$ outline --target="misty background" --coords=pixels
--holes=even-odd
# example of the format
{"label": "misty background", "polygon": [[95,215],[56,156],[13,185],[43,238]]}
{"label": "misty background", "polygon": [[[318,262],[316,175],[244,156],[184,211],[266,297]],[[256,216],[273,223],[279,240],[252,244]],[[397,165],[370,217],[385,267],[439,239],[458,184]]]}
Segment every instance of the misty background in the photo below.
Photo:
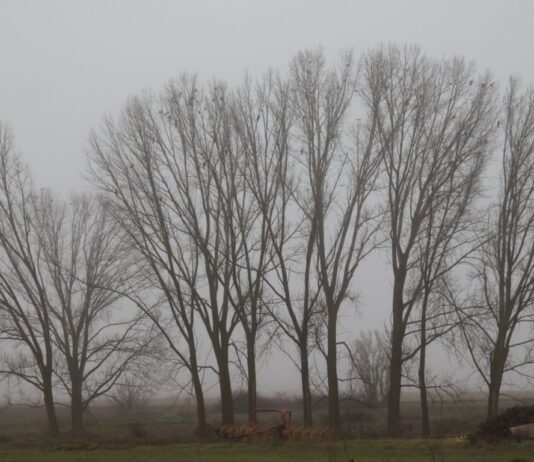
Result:
{"label": "misty background", "polygon": [[[0,120],[8,122],[15,132],[17,148],[30,167],[39,186],[64,192],[92,188],[84,177],[89,130],[98,125],[105,113],[116,114],[128,97],[145,89],[158,91],[172,78],[185,71],[197,73],[202,83],[216,76],[232,85],[241,82],[245,71],[256,77],[269,68],[285,71],[288,61],[299,50],[321,46],[329,60],[335,61],[342,49],[353,48],[357,53],[384,42],[419,44],[425,53],[435,57],[461,55],[476,62],[479,70],[489,69],[502,87],[510,73],[519,74],[525,82],[534,82],[534,35],[531,31],[534,4],[527,1],[389,1],[160,1],[1,1],[0,5]],[[340,338],[351,342],[361,330],[380,329],[388,322],[391,309],[391,280],[386,253],[374,252],[357,271],[354,285],[360,296],[357,308],[347,303],[340,316]],[[290,360],[275,347],[259,361],[259,394],[299,393],[299,376]],[[446,374],[453,369],[456,379],[468,379],[470,368],[459,365],[436,343],[432,348],[430,369]],[[476,388],[476,381],[465,383]]]}

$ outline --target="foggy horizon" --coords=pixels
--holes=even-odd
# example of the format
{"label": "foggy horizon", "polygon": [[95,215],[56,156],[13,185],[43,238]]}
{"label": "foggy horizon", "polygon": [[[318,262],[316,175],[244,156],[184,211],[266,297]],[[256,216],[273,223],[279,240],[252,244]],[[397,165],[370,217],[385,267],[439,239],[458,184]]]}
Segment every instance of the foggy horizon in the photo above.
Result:
{"label": "foggy horizon", "polygon": [[[416,44],[433,57],[458,55],[476,63],[479,71],[490,70],[502,88],[510,74],[518,74],[526,84],[534,80],[534,62],[527,57],[534,46],[534,38],[529,32],[531,15],[524,11],[525,5],[534,15],[534,6],[523,2],[476,1],[467,3],[459,1],[357,2],[274,2],[265,3],[242,1],[218,2],[126,1],[109,2],[53,1],[49,2],[5,1],[1,5],[0,28],[0,51],[5,63],[0,78],[0,119],[12,128],[18,150],[40,186],[62,192],[93,189],[86,179],[88,137],[90,130],[97,128],[105,114],[117,115],[129,97],[148,91],[158,94],[168,82],[184,72],[197,74],[202,84],[214,78],[227,80],[230,85],[238,85],[246,73],[257,78],[270,68],[284,72],[289,61],[299,50],[322,48],[329,62],[334,63],[344,49],[352,48],[357,54],[382,43]],[[387,262],[387,252],[375,252],[356,273],[355,284],[360,297],[357,313],[347,307],[340,315],[349,319],[351,328],[343,325],[348,338],[354,338],[358,331],[382,328],[389,320],[391,293],[391,277]],[[293,374],[293,365],[275,347],[269,357],[260,359],[260,393],[298,392],[298,374]],[[439,368],[445,373],[458,364],[439,347],[433,356],[445,364]],[[504,37],[499,31],[508,18],[515,23]],[[273,368],[281,370],[283,374],[271,374]]]}
{"label": "foggy horizon", "polygon": [[[533,352],[530,326],[534,284],[491,267],[506,260],[494,249],[506,248],[491,230],[505,181],[529,185],[527,153],[513,167],[508,164],[508,124],[513,127],[534,105],[534,36],[532,29],[534,3],[518,0],[295,1],[205,0],[26,1],[1,0],[0,5],[0,151],[7,126],[15,139],[4,151],[28,166],[34,186],[15,162],[5,167],[5,179],[24,179],[14,200],[24,219],[37,228],[38,256],[56,253],[57,262],[43,265],[50,274],[39,281],[56,289],[60,307],[65,311],[60,264],[69,254],[54,239],[85,256],[89,232],[68,244],[65,235],[85,226],[110,247],[110,262],[102,257],[102,278],[120,282],[107,288],[94,284],[108,296],[114,313],[97,318],[116,335],[123,327],[125,349],[114,351],[156,363],[163,358],[182,375],[175,382],[162,370],[167,382],[150,398],[167,399],[182,386],[211,403],[220,397],[223,423],[233,422],[233,409],[224,409],[224,393],[247,392],[248,310],[262,312],[252,354],[258,396],[301,396],[306,415],[303,362],[309,367],[308,392],[328,396],[334,382],[336,406],[329,407],[330,428],[340,429],[340,398],[357,390],[353,350],[366,347],[390,368],[380,370],[380,405],[388,401],[388,436],[400,434],[400,404],[390,396],[411,396],[420,389],[449,397],[462,393],[488,396],[488,417],[497,412],[499,392],[531,395]],[[527,285],[518,298],[525,306],[513,338],[504,334],[493,342],[505,351],[503,362],[492,349],[492,295],[519,280]],[[10,368],[24,342],[13,333],[19,325],[0,310],[0,332],[13,347],[1,358]],[[0,262],[9,268],[0,283],[0,306],[3,283],[29,290],[0,235]],[[0,398],[41,399],[41,388],[0,381]],[[302,339],[288,305],[312,310],[305,327],[306,354],[296,346]],[[82,300],[92,278],[72,264],[70,289]],[[494,402],[483,368],[489,364],[502,371]],[[67,381],[57,372],[54,404],[73,398]],[[508,214],[525,219],[526,237],[533,227],[529,214],[530,196]],[[515,345],[525,357],[520,374],[509,363]],[[18,223],[8,212],[4,229],[0,209],[0,231],[9,237]],[[269,90],[246,93],[245,77]],[[421,338],[429,323],[437,335],[426,345]],[[65,216],[73,220],[72,229],[62,232],[58,224]],[[56,332],[56,351],[72,346]],[[281,81],[260,80],[270,71],[281,74]],[[222,335],[213,320],[224,309]],[[423,303],[437,310],[417,317]],[[501,276],[500,285],[488,283],[487,274]],[[514,268],[533,270],[532,258]],[[416,83],[407,91],[403,71]],[[31,202],[34,218],[25,217],[27,202]],[[28,294],[20,297],[29,306],[36,304]],[[209,86],[220,79],[229,90]],[[56,311],[57,326],[69,325]],[[35,368],[19,356],[20,368]],[[415,232],[405,222],[420,220]],[[417,357],[426,362],[417,375]],[[230,376],[225,389],[223,362]],[[198,77],[197,85],[183,75]],[[255,134],[259,123],[265,136]]]}
{"label": "foggy horizon", "polygon": [[534,39],[529,31],[534,5],[523,1],[439,1],[409,0],[405,2],[368,1],[294,2],[273,1],[268,3],[241,1],[156,1],[150,5],[142,1],[91,2],[54,0],[46,2],[2,1],[0,23],[0,48],[4,61],[0,82],[0,120],[8,122],[14,131],[19,149],[41,186],[67,191],[79,188],[86,167],[85,154],[90,129],[97,127],[105,114],[117,114],[128,98],[145,90],[158,92],[172,79],[184,72],[197,74],[203,83],[217,77],[226,80],[232,85],[238,84],[247,72],[256,77],[271,68],[284,72],[290,59],[300,50],[322,47],[329,61],[335,61],[342,50],[352,48],[357,54],[384,43],[413,44],[420,46],[425,53],[438,58],[457,55],[476,62],[479,71],[490,70],[502,88],[510,75],[519,75],[525,83],[534,81],[534,63],[528,58],[534,46]]}

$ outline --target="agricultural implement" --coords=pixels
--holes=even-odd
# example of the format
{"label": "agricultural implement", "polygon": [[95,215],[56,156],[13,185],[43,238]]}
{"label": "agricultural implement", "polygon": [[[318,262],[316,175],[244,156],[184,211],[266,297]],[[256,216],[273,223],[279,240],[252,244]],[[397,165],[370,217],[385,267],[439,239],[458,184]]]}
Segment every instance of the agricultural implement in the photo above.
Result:
{"label": "agricultural implement", "polygon": [[[233,441],[251,442],[272,439],[283,441],[314,441],[327,438],[329,434],[327,430],[323,428],[305,427],[295,427],[292,422],[292,412],[286,409],[256,409],[250,414],[248,425],[226,426],[221,427],[216,430],[219,437]],[[260,414],[268,414],[273,415],[278,418],[274,423],[268,424],[258,424]]]}

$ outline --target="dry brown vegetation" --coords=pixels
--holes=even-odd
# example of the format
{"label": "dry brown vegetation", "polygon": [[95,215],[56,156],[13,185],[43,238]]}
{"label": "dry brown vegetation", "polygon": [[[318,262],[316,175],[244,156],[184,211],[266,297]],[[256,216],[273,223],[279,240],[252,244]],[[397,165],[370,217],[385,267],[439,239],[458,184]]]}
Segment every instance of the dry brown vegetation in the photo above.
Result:
{"label": "dry brown vegetation", "polygon": [[[181,443],[195,441],[195,410],[192,402],[162,401],[125,411],[114,404],[100,403],[90,407],[86,417],[87,430],[85,439],[93,443],[112,444],[158,444]],[[455,401],[430,402],[433,429],[436,437],[446,437],[474,432],[485,418],[485,397],[474,394]],[[0,442],[39,444],[50,440],[46,434],[47,420],[43,408],[11,407],[0,412]],[[359,403],[341,400],[341,415],[345,424],[346,436],[352,438],[383,438],[386,434],[387,411],[385,407],[372,407]],[[421,419],[417,396],[413,395],[400,403],[403,416],[401,431],[404,437],[415,438],[421,433]],[[293,410],[296,424],[302,422],[299,399],[275,397],[264,397],[259,395],[257,405],[265,407],[281,407]],[[235,396],[236,422],[247,423],[247,403],[246,394]],[[328,425],[327,404],[323,401],[315,406],[315,419],[318,426]],[[217,400],[207,401],[208,417],[212,423],[220,422]],[[58,407],[57,412],[60,424],[68,428],[69,410],[65,407]],[[503,401],[503,408],[516,405],[518,401],[506,397]],[[534,397],[522,397],[520,401],[534,403]],[[211,440],[218,441],[214,431]]]}

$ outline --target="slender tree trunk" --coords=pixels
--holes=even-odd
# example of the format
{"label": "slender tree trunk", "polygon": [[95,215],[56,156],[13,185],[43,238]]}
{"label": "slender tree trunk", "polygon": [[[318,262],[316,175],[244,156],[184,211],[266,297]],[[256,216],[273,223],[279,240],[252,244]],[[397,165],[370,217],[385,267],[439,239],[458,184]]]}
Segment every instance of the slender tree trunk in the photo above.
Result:
{"label": "slender tree trunk", "polygon": [[500,392],[506,359],[507,354],[504,345],[504,336],[499,334],[492,357],[490,368],[490,382],[488,388],[488,393],[487,418],[489,419],[494,417],[498,414],[499,408],[499,402]]}
{"label": "slender tree trunk", "polygon": [[426,383],[426,319],[428,296],[426,293],[422,303],[421,321],[420,332],[421,330],[419,365],[418,375],[421,407],[422,429],[422,436],[426,437],[430,437],[430,423],[428,401],[428,397]]}
{"label": "slender tree trunk", "polygon": [[337,316],[333,313],[329,312],[328,321],[328,337],[327,342],[328,346],[327,353],[327,367],[328,389],[329,417],[329,427],[332,432],[337,433],[341,430],[341,424],[339,402],[338,377],[337,374]]}
{"label": "slender tree trunk", "polygon": [[43,397],[46,411],[47,415],[48,425],[48,431],[51,436],[55,437],[59,437],[60,433],[58,421],[56,413],[53,395],[52,376],[52,372],[50,368],[43,373]]}
{"label": "slender tree trunk", "polygon": [[388,398],[388,415],[387,432],[389,437],[397,437],[400,433],[400,404],[401,390],[402,368],[403,322],[403,300],[402,296],[403,284],[401,284],[398,277],[395,277],[394,285],[393,304],[393,319],[391,344],[390,367],[390,378]]}
{"label": "slender tree trunk", "polygon": [[221,346],[217,356],[219,373],[219,382],[221,402],[222,418],[222,425],[234,425],[234,416],[233,401],[231,381],[229,369],[228,354],[228,346],[226,345]]}
{"label": "slender tree trunk", "polygon": [[400,435],[400,403],[402,380],[402,346],[404,339],[404,327],[403,323],[404,305],[404,300],[403,296],[404,288],[404,282],[406,279],[406,270],[401,267],[395,271],[393,285],[393,323],[391,331],[391,349],[389,373],[388,408],[388,423],[387,432],[389,437],[396,437]]}
{"label": "slender tree trunk", "polygon": [[193,385],[195,393],[196,402],[197,420],[197,426],[196,433],[200,436],[206,436],[207,425],[205,405],[202,387],[198,371],[192,375]]}
{"label": "slender tree trunk", "polygon": [[400,406],[401,386],[402,364],[402,338],[398,332],[399,328],[394,326],[392,334],[392,344],[390,364],[390,378],[388,398],[388,423],[387,430],[388,436],[393,437],[399,436],[400,430]]}
{"label": "slender tree trunk", "polygon": [[423,343],[421,346],[419,362],[419,369],[418,373],[419,377],[419,384],[421,407],[422,429],[422,436],[426,437],[430,437],[430,423],[429,414],[428,399],[426,383],[426,376],[425,372],[426,366],[426,347]]}
{"label": "slender tree trunk", "polygon": [[256,372],[255,349],[255,336],[247,340],[247,369],[248,379],[247,384],[248,400],[248,404],[249,422],[252,426],[256,424],[256,415],[254,411],[257,407],[257,395]]}
{"label": "slender tree trunk", "polygon": [[208,436],[208,426],[206,416],[206,412],[202,384],[199,372],[196,355],[195,346],[190,347],[190,363],[191,367],[190,369],[193,388],[195,395],[197,419],[197,427],[195,431],[195,434],[201,437]]}
{"label": "slender tree trunk", "polygon": [[197,369],[196,371],[192,372],[192,381],[195,394],[196,403],[197,423],[197,427],[195,431],[197,435],[202,437],[207,436],[208,427],[206,418],[206,414],[205,405],[201,381],[199,374]]}
{"label": "slender tree trunk", "polygon": [[81,436],[84,432],[83,413],[82,390],[82,381],[79,376],[80,375],[76,372],[71,374],[71,432],[72,436]]}
{"label": "slender tree trunk", "polygon": [[487,407],[487,418],[488,420],[498,415],[499,403],[500,388],[499,384],[491,382],[489,386],[488,402]]}
{"label": "slender tree trunk", "polygon": [[312,400],[310,387],[309,368],[309,359],[308,354],[307,341],[305,341],[300,344],[300,368],[301,376],[302,394],[303,416],[303,424],[306,426],[311,426],[313,422],[312,415]]}

